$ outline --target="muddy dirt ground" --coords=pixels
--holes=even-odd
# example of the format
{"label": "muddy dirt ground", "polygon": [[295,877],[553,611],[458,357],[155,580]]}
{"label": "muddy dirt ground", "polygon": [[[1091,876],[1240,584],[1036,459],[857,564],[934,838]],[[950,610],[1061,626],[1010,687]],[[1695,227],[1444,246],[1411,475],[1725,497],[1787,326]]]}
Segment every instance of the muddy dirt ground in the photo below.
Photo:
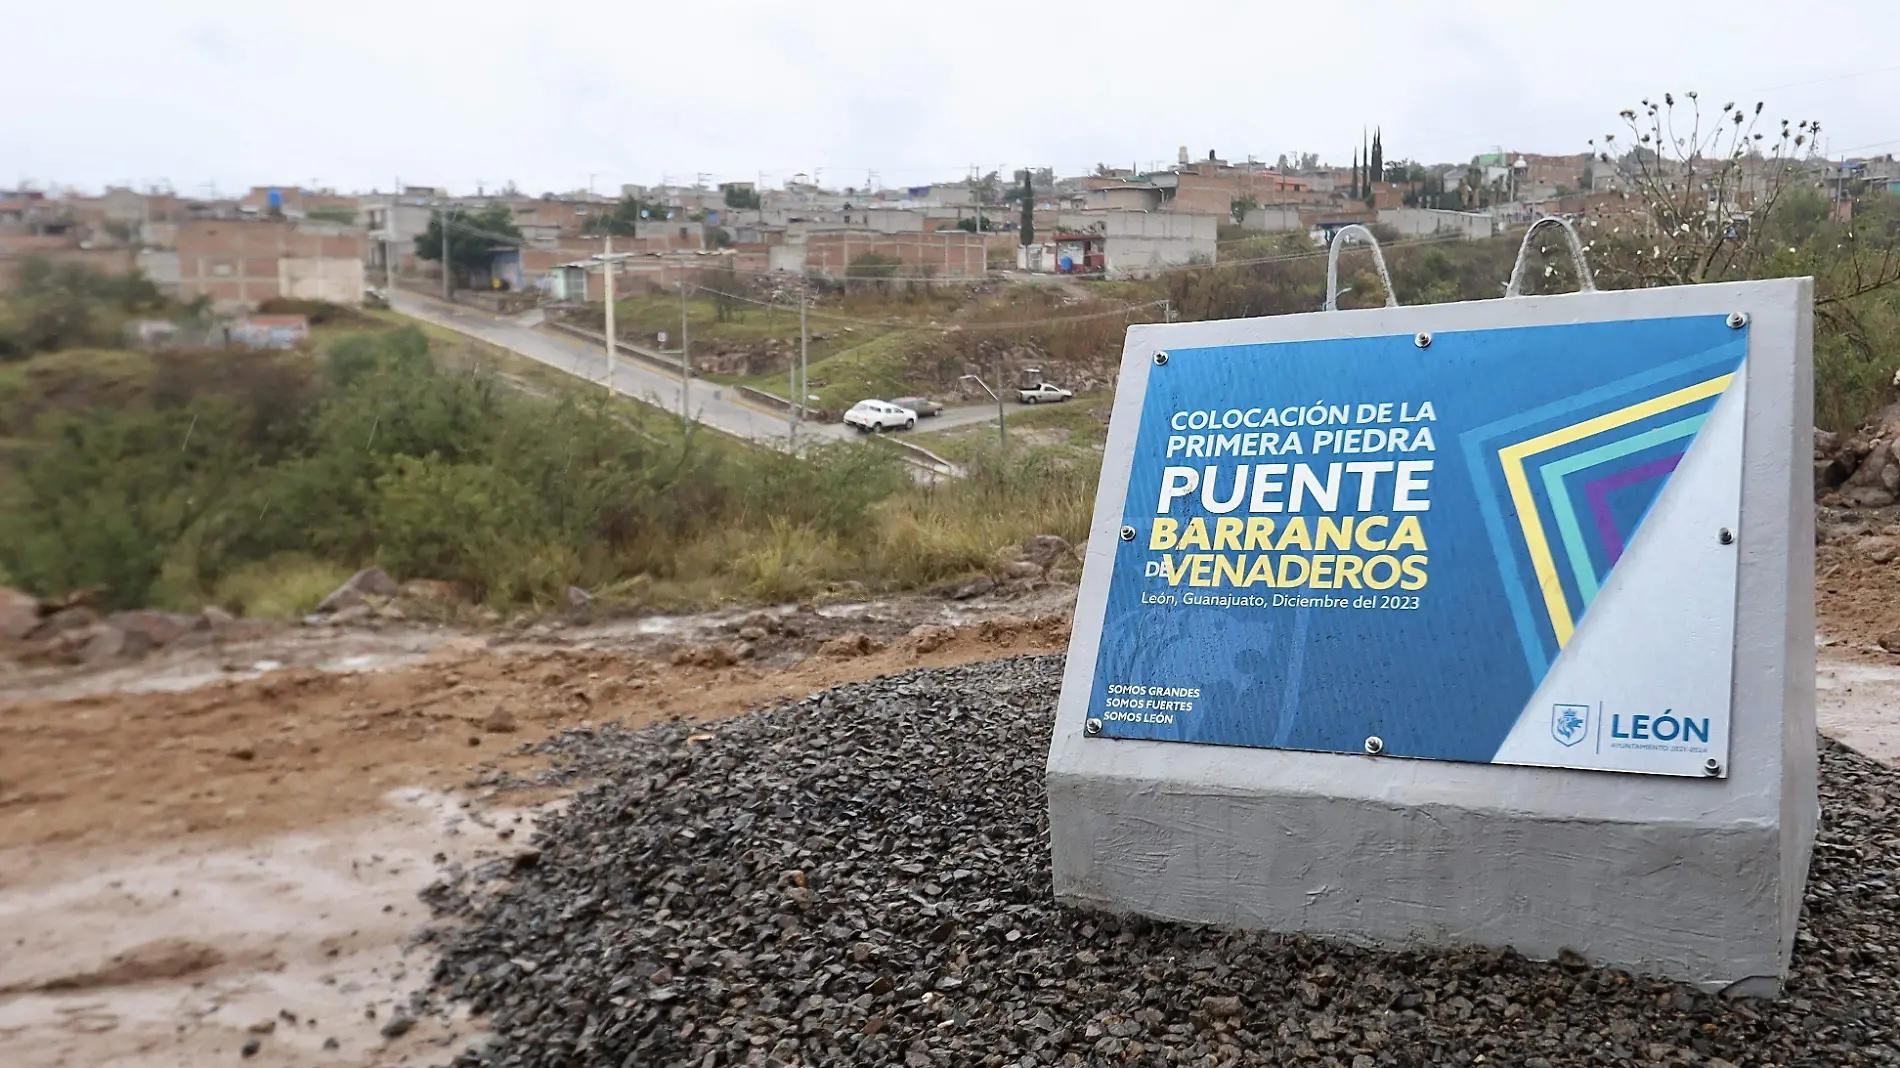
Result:
{"label": "muddy dirt ground", "polygon": [[524,751],[556,731],[615,721],[634,725],[665,717],[710,721],[820,689],[922,665],[940,666],[1065,648],[1073,589],[1059,585],[1009,600],[962,603],[926,598],[592,623],[553,622],[481,635],[427,627],[272,629],[246,638],[99,670],[0,668],[0,1045],[10,1066],[358,1065],[441,1063],[471,1032],[466,1023],[429,1017],[391,1026],[430,967],[426,952],[409,944],[428,913],[417,895],[451,865],[472,866],[520,851],[533,815],[515,806],[559,799],[483,785],[538,766]]}
{"label": "muddy dirt ground", "polygon": [[[924,665],[941,666],[1066,648],[1073,589],[1057,585],[1013,600],[960,602],[923,598],[589,623],[557,621],[484,633],[411,625],[367,629],[286,627],[126,665],[90,670],[0,665],[0,1044],[6,1065],[141,1068],[228,1062],[287,1066],[440,1064],[478,1031],[467,1019],[407,1016],[407,997],[428,975],[428,948],[414,941],[428,911],[417,896],[446,870],[507,858],[525,849],[537,805],[560,804],[557,791],[497,793],[489,783],[538,768],[529,748],[556,731],[677,716],[707,722],[830,686]],[[1820,610],[1817,709],[1825,732],[1887,761],[1900,760],[1900,653],[1900,574],[1900,516],[1823,514],[1816,576]]]}

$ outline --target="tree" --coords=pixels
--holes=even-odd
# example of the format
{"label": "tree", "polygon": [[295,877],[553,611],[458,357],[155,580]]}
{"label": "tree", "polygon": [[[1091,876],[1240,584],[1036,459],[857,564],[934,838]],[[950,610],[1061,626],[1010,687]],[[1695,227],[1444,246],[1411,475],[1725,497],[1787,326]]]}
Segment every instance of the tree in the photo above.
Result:
{"label": "tree", "polygon": [[1260,206],[1254,194],[1246,194],[1232,200],[1230,206],[1230,212],[1236,225],[1243,224],[1247,214]]}
{"label": "tree", "polygon": [[596,236],[610,233],[614,236],[637,236],[639,225],[644,221],[663,220],[670,217],[669,209],[657,203],[629,195],[617,202],[609,209],[593,216],[584,227],[585,232]]}
{"label": "tree", "polygon": [[998,171],[993,170],[980,178],[972,178],[967,182],[975,204],[982,205],[997,202],[1001,182]]}
{"label": "tree", "polygon": [[[1804,182],[1819,123],[1782,121],[1775,136],[1757,130],[1765,104],[1757,102],[1752,113],[1729,102],[1720,109],[1720,118],[1705,117],[1697,93],[1690,91],[1680,106],[1673,92],[1619,113],[1636,144],[1619,168],[1629,189],[1631,225],[1605,245],[1606,284],[1625,286],[1681,285],[1757,276],[1760,266],[1779,257],[1786,243],[1767,225],[1784,193]],[[1590,142],[1600,161],[1609,162],[1618,136],[1606,134],[1602,146]],[[1892,271],[1875,269],[1876,288],[1893,282]],[[1816,307],[1828,302],[1823,285],[1817,282]],[[1766,160],[1750,161],[1750,154],[1768,148]]]}
{"label": "tree", "polygon": [[1019,225],[1020,243],[1024,248],[1035,243],[1034,217],[1035,201],[1034,189],[1032,184],[1033,174],[1028,168],[1022,172],[1023,182]]}
{"label": "tree", "polygon": [[727,323],[743,317],[738,290],[740,286],[735,265],[730,257],[720,257],[724,262],[714,271],[707,273],[716,280],[711,286],[702,287],[710,292],[714,305],[716,322]]}
{"label": "tree", "polygon": [[520,247],[524,240],[513,222],[511,210],[505,204],[492,204],[473,214],[462,208],[439,209],[432,215],[426,231],[416,238],[416,253],[420,259],[439,262],[443,259],[445,219],[448,233],[448,264],[444,267],[466,278],[470,269],[488,266],[496,247]]}
{"label": "tree", "polygon": [[1360,187],[1360,162],[1357,148],[1355,148],[1352,162],[1350,195],[1351,199],[1357,199],[1361,196]]}
{"label": "tree", "polygon": [[172,307],[153,282],[140,271],[113,275],[83,264],[54,262],[38,255],[22,259],[12,291],[0,297],[0,361],[24,358],[37,353],[84,346],[117,347],[124,322],[135,317],[164,313]]}
{"label": "tree", "polygon": [[735,209],[760,209],[762,202],[760,192],[748,183],[729,183],[722,187],[725,206]]}
{"label": "tree", "polygon": [[846,271],[847,277],[864,278],[889,279],[896,275],[902,262],[896,257],[876,252],[866,252],[852,259]]}

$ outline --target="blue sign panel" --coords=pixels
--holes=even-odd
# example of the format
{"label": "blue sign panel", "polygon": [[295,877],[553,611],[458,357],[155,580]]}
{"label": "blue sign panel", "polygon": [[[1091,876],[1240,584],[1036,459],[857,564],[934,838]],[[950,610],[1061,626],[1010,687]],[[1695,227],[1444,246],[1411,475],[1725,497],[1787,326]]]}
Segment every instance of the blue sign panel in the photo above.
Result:
{"label": "blue sign panel", "polygon": [[1747,332],[1718,315],[1468,331],[1169,350],[1148,373],[1088,710],[1091,734],[1108,737],[1675,774],[1709,774],[1726,748],[1736,555],[1714,528],[1738,525]]}

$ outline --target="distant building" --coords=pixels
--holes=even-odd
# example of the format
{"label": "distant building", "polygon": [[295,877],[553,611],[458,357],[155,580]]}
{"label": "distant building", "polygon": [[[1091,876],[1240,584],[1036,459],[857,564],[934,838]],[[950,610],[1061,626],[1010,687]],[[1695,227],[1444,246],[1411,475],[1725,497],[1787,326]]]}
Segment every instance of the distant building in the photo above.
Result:
{"label": "distant building", "polygon": [[250,309],[265,300],[281,297],[318,300],[347,305],[361,304],[365,285],[366,232],[360,228],[318,221],[260,220],[202,220],[179,223],[177,239],[178,274],[177,293],[184,301],[207,295],[219,309]]}
{"label": "distant building", "polygon": [[1138,277],[1171,267],[1216,261],[1220,219],[1209,214],[1125,211],[1063,211],[1054,235],[1017,257],[1021,269],[1054,273],[1100,273],[1110,278]]}
{"label": "distant building", "polygon": [[346,214],[352,223],[359,206],[356,196],[338,194],[331,190],[313,191],[291,186],[258,186],[238,200],[239,211],[248,215],[279,215],[295,218],[305,217],[314,212],[334,214],[339,222]]}
{"label": "distant building", "polygon": [[398,274],[413,272],[417,266],[416,239],[426,233],[435,208],[431,206],[433,197],[412,187],[399,194],[371,194],[358,197],[359,218],[368,230],[367,238],[370,244],[367,255],[368,266],[379,283],[387,272],[389,257],[394,256]]}
{"label": "distant building", "polygon": [[1429,238],[1455,235],[1466,240],[1477,240],[1490,237],[1498,232],[1497,221],[1491,214],[1408,207],[1381,208],[1377,212],[1377,222],[1395,229],[1402,238]]}

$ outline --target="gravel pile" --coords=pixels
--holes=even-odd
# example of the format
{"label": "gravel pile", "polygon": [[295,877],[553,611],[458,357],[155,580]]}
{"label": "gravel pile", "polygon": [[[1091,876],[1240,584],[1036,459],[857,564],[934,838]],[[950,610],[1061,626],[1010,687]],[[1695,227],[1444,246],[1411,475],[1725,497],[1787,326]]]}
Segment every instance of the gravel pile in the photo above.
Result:
{"label": "gravel pile", "polygon": [[1062,660],[1051,657],[909,672],[725,723],[571,734],[549,744],[572,773],[606,778],[548,823],[500,889],[471,891],[488,871],[440,888],[432,900],[462,921],[445,927],[436,990],[487,1014],[494,1038],[456,1064],[525,1066],[898,1065],[1509,1065],[1839,1065],[1900,1064],[1900,933],[1895,933],[1900,774],[1830,745],[1824,758],[1826,826],[1816,856],[1793,980],[1780,1000],[1730,1001],[1572,961],[1540,965],[1507,952],[1376,952],[1308,940],[1152,923],[1061,908],[1051,902],[1041,775]]}

